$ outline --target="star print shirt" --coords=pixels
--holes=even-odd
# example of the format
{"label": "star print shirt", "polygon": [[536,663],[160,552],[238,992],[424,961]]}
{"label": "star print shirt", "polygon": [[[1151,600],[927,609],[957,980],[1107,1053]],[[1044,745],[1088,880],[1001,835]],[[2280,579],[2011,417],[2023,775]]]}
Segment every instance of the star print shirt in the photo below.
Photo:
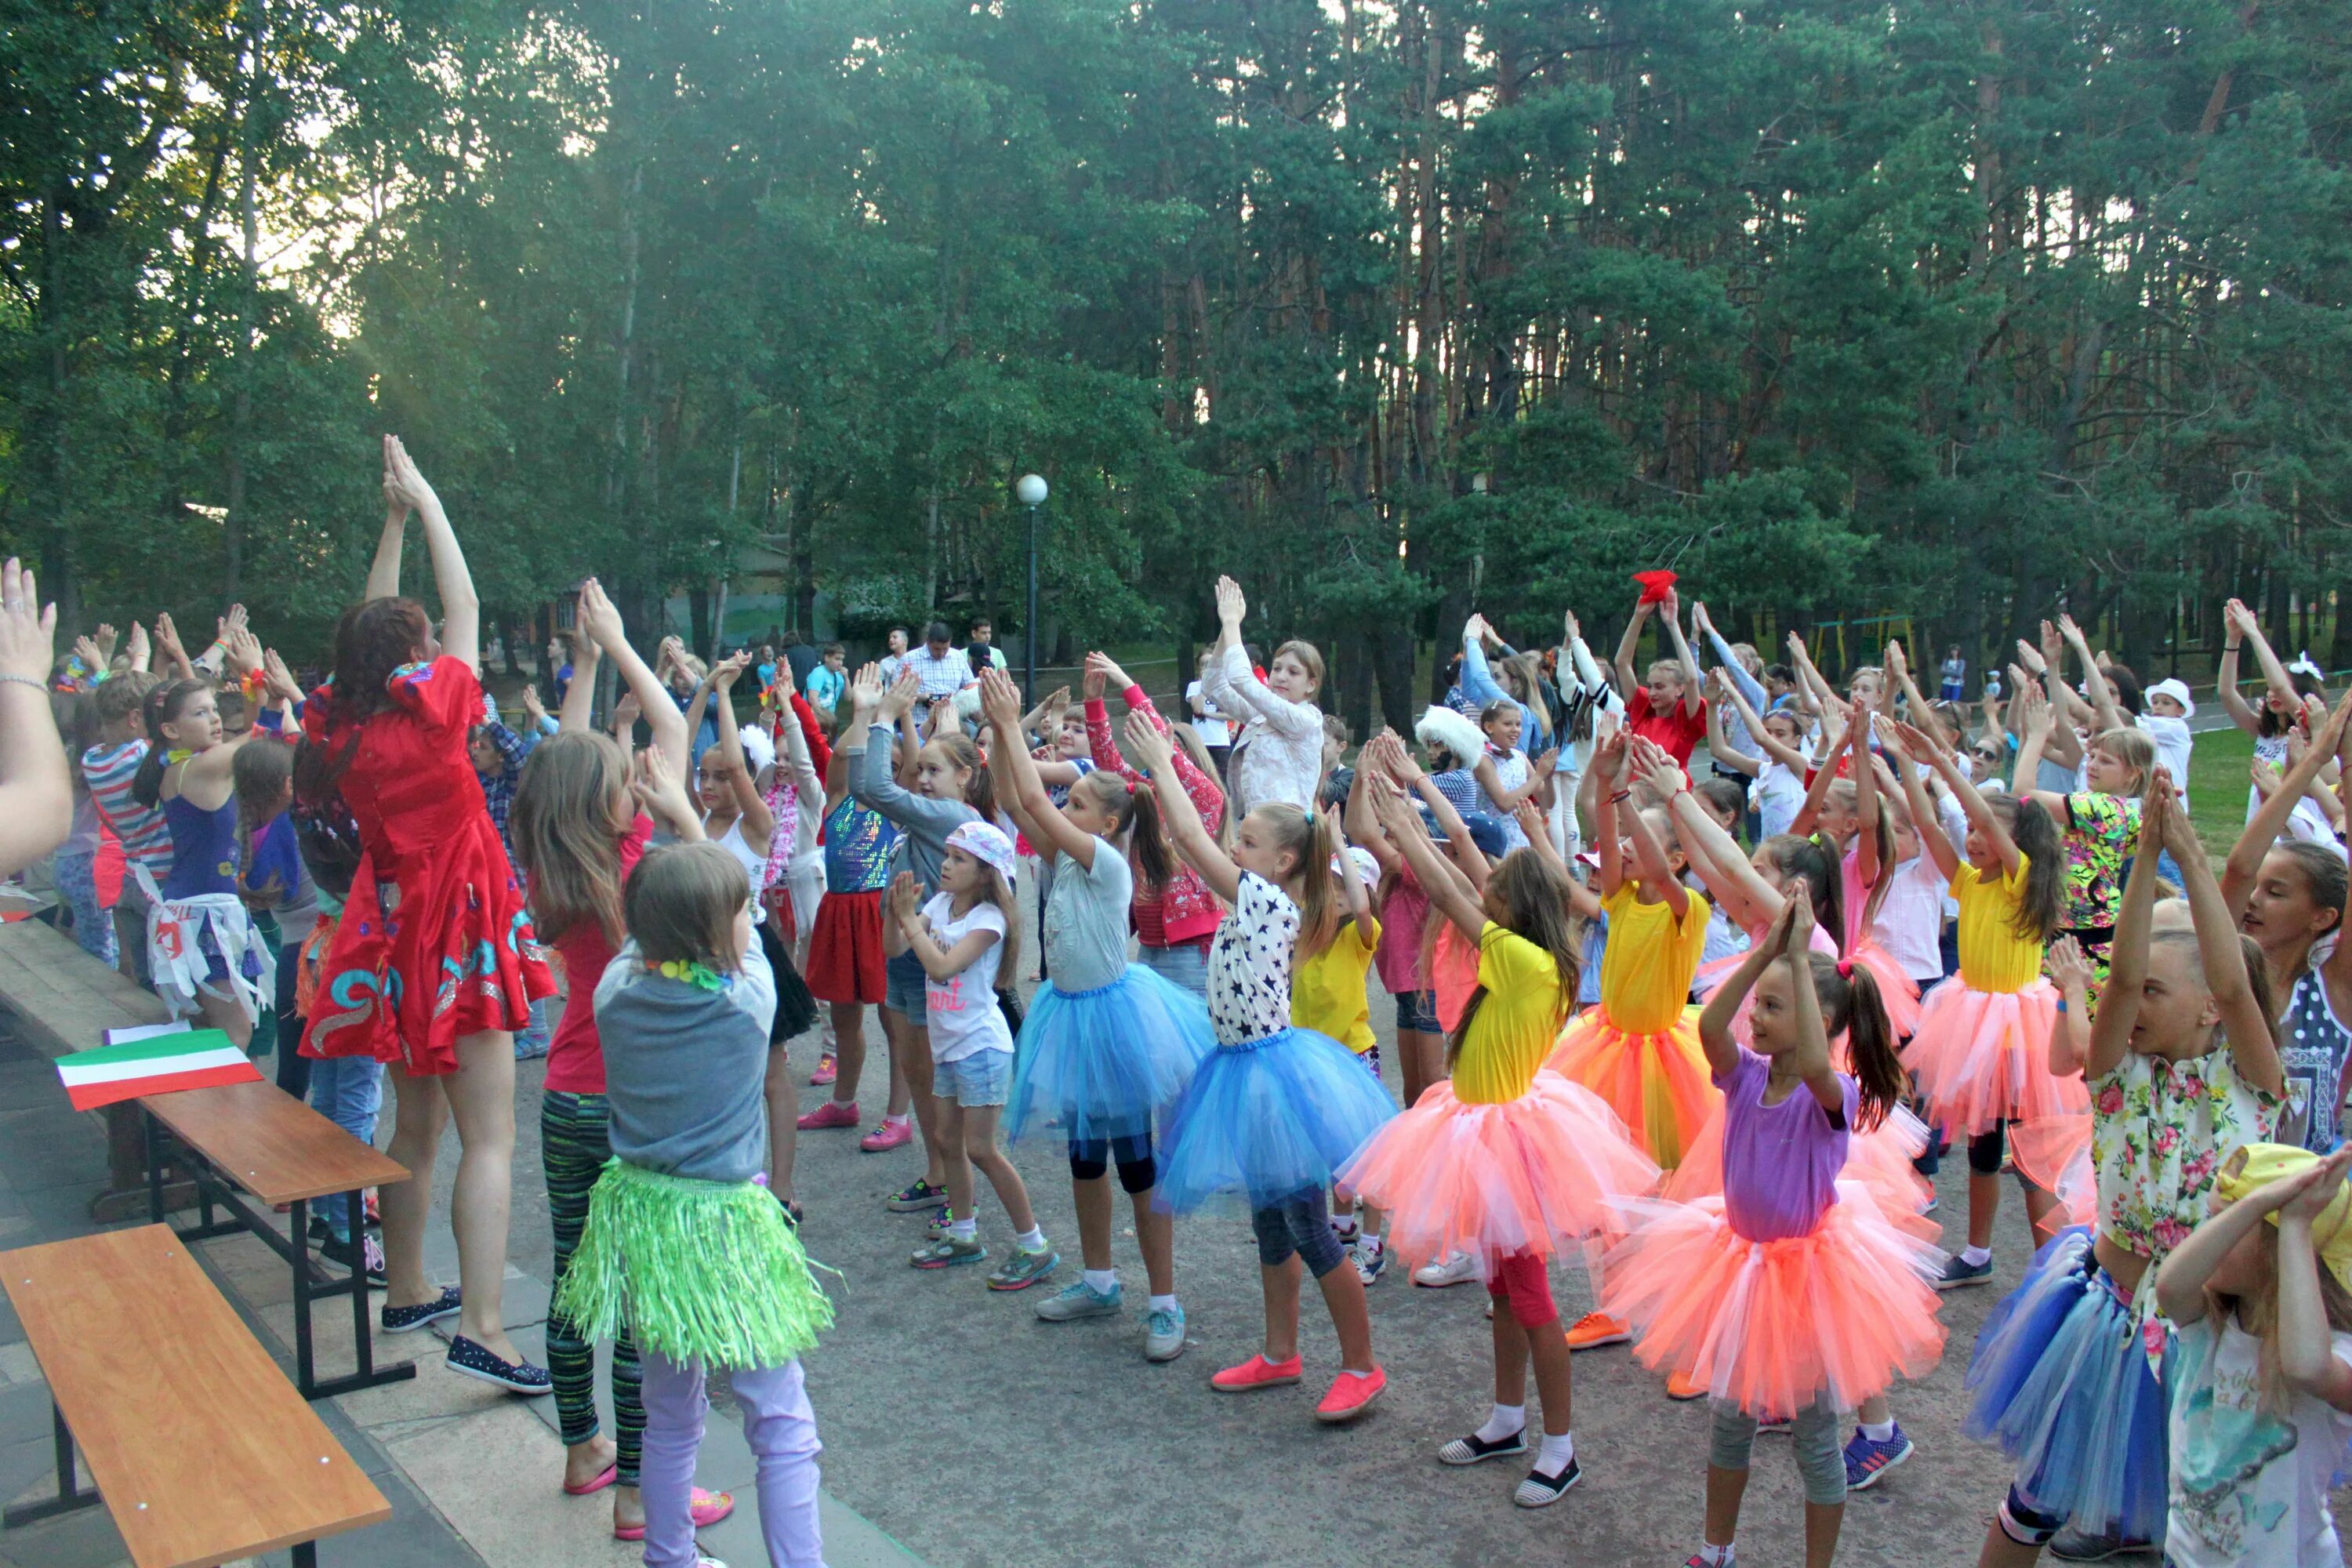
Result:
{"label": "star print shirt", "polygon": [[1300,931],[1300,910],[1276,886],[1252,872],[1242,872],[1234,913],[1219,926],[1209,953],[1208,987],[1211,1019],[1220,1045],[1238,1045],[1274,1035],[1290,1026],[1290,985],[1293,948]]}

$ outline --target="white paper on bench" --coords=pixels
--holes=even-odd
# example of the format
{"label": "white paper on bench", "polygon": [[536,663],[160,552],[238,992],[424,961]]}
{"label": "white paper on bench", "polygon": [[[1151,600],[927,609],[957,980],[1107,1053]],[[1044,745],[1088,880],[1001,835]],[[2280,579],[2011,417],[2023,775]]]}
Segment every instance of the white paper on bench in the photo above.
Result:
{"label": "white paper on bench", "polygon": [[173,1033],[190,1032],[193,1026],[191,1019],[183,1018],[165,1023],[112,1028],[102,1031],[102,1043],[108,1047]]}

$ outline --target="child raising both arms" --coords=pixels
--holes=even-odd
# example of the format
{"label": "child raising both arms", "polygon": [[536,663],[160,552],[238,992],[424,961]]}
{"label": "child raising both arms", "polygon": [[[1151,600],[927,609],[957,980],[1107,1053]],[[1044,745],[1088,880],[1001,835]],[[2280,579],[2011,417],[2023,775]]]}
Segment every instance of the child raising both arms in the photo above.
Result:
{"label": "child raising both arms", "polygon": [[1364,1415],[1386,1387],[1386,1374],[1374,1358],[1365,1289],[1329,1226],[1326,1194],[1335,1170],[1395,1112],[1385,1090],[1339,1041],[1292,1025],[1289,994],[1295,952],[1328,942],[1339,917],[1328,868],[1339,839],[1332,816],[1276,801],[1242,817],[1230,855],[1209,836],[1172,767],[1169,742],[1146,714],[1137,713],[1125,725],[1127,751],[1153,781],[1173,847],[1234,910],[1220,926],[1210,956],[1209,1007],[1218,1047],[1205,1059],[1166,1123],[1158,1203],[1173,1214],[1189,1213],[1223,1194],[1247,1204],[1258,1246],[1265,1312],[1263,1351],[1212,1377],[1213,1388],[1236,1394],[1299,1383],[1304,1367],[1297,1342],[1301,1262],[1317,1279],[1338,1334],[1342,1365],[1315,1412],[1320,1422],[1349,1422]]}
{"label": "child raising both arms", "polygon": [[2276,1568],[2341,1562],[2342,1549],[2329,1504],[2329,1489],[2352,1437],[2352,1193],[2344,1184],[2352,1149],[2324,1157],[2304,1149],[2256,1142],[2242,1147],[2225,1161],[2213,1195],[2221,1207],[2168,1258],[2157,1278],[2158,1301],[2176,1330],[2167,1361],[2173,1398],[2169,1425],[2170,1491],[2163,1550],[2169,1568]]}
{"label": "child raising both arms", "polygon": [[996,995],[1001,975],[1016,969],[1021,913],[1013,890],[1017,859],[1011,841],[991,823],[973,821],[956,827],[946,839],[936,896],[922,903],[913,874],[901,871],[892,883],[885,951],[913,953],[924,968],[938,1135],[944,1162],[950,1219],[942,1235],[916,1250],[910,1260],[917,1268],[932,1269],[979,1262],[988,1255],[976,1235],[973,1167],[986,1173],[1016,1233],[1013,1254],[988,1276],[990,1289],[1020,1290],[1049,1275],[1060,1261],[1038,1226],[1021,1177],[996,1144],[996,1130],[1013,1082],[1014,1041]]}

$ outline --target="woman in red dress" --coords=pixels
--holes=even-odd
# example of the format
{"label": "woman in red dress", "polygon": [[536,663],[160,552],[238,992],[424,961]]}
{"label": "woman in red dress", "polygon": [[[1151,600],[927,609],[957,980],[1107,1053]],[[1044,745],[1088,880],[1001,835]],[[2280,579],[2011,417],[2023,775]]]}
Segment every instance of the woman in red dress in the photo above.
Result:
{"label": "woman in red dress", "polygon": [[[447,1358],[452,1369],[527,1394],[550,1393],[549,1373],[522,1360],[501,1326],[514,1140],[512,1032],[526,1026],[530,1002],[554,991],[467,747],[484,710],[478,674],[478,605],[461,550],[436,495],[395,437],[386,437],[384,489],[390,509],[362,604],[346,612],[336,628],[334,678],[306,704],[300,788],[313,810],[331,815],[339,794],[362,850],[306,1030],[303,1051],[317,1057],[370,1056],[386,1063],[396,1089],[396,1127],[388,1152],[413,1174],[381,1194],[387,1284],[382,1323],[387,1331],[410,1331],[443,1317],[460,1319]],[[434,1162],[445,1121],[454,1116],[462,1149],[451,1202],[461,1287],[446,1290],[427,1282],[422,1258]],[[396,596],[403,531],[412,509],[422,520],[444,612],[440,642],[418,603]]]}

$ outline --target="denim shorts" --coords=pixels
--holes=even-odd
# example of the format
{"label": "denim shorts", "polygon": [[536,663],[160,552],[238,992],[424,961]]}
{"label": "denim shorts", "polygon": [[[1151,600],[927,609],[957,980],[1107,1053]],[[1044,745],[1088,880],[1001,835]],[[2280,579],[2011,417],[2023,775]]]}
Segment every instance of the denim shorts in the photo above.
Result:
{"label": "denim shorts", "polygon": [[983,1047],[956,1060],[934,1063],[932,1093],[941,1100],[952,1100],[963,1109],[1000,1107],[1007,1104],[1014,1058],[1013,1052]]}
{"label": "denim shorts", "polygon": [[1438,1019],[1433,989],[1394,994],[1397,1029],[1401,1032],[1416,1031],[1433,1034],[1444,1033]]}
{"label": "denim shorts", "polygon": [[919,957],[910,951],[887,961],[885,1006],[902,1014],[917,1027],[928,1027],[928,1011],[925,987],[927,976]]}

